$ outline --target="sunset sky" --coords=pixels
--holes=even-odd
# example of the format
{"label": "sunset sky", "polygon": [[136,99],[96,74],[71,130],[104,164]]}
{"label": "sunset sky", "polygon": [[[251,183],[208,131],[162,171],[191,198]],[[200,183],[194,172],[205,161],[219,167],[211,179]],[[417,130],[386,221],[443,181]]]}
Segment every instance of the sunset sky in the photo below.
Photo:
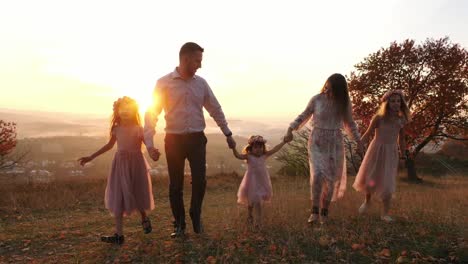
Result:
{"label": "sunset sky", "polygon": [[336,72],[349,74],[355,64],[371,53],[396,41],[412,38],[420,43],[427,38],[451,37],[451,41],[468,48],[468,0],[369,1],[125,1],[24,1],[16,0],[0,2],[0,108],[107,115],[112,112],[112,103],[118,96],[127,95],[136,98],[144,108],[148,104],[156,80],[174,69],[178,62],[178,50],[184,42],[193,41],[205,48],[203,66],[197,73],[207,79],[228,118],[290,119],[302,111],[311,96],[319,90],[328,76]]}

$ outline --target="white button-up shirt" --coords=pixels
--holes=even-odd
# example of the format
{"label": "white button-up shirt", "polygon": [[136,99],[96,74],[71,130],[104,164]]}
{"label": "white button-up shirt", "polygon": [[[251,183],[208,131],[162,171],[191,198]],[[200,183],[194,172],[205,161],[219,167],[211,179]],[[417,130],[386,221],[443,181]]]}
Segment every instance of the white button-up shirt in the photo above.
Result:
{"label": "white button-up shirt", "polygon": [[144,138],[147,147],[153,147],[153,137],[156,132],[155,129],[158,119],[160,113],[164,108],[166,124],[165,132],[173,134],[184,134],[198,132],[202,132],[206,126],[203,111],[203,106],[215,121],[225,135],[231,134],[225,116],[219,103],[205,79],[196,75],[192,78],[188,80],[182,79],[176,68],[174,71],[164,76],[158,80],[154,91],[155,99],[155,105],[154,112],[147,112],[145,115]]}

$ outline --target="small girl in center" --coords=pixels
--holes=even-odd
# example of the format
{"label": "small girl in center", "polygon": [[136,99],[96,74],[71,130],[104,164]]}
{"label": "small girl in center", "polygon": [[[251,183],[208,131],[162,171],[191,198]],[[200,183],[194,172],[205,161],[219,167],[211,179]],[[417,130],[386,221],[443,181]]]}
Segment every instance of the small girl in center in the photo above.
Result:
{"label": "small girl in center", "polygon": [[287,142],[284,140],[272,149],[267,151],[266,146],[266,141],[262,136],[257,135],[249,137],[248,141],[248,145],[245,146],[241,155],[234,147],[233,149],[233,153],[235,157],[242,160],[246,160],[247,164],[247,170],[240,185],[237,195],[239,204],[248,205],[248,221],[251,225],[254,221],[253,214],[254,209],[257,213],[256,226],[260,226],[262,217],[262,208],[263,202],[270,202],[272,195],[272,187],[270,177],[266,165],[266,159],[273,154],[280,150]]}

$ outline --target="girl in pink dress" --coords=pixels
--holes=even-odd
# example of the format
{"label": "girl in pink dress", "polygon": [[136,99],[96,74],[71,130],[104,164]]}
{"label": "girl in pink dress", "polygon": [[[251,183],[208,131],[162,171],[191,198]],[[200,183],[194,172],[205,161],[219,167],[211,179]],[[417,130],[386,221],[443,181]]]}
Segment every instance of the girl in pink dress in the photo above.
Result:
{"label": "girl in pink dress", "polygon": [[301,127],[309,120],[312,127],[308,142],[310,173],[310,185],[312,205],[311,214],[307,222],[311,224],[316,223],[319,219],[319,205],[320,207],[320,221],[323,225],[328,217],[330,203],[343,196],[346,189],[346,161],[344,157],[344,150],[342,128],[344,127],[349,135],[358,143],[358,150],[361,151],[362,147],[360,136],[357,126],[352,116],[352,109],[349,97],[346,78],[342,75],[337,73],[330,76],[325,83],[320,93],[312,97],[304,111],[291,123],[286,136],[286,140],[291,140],[293,137],[292,131],[297,130]]}
{"label": "girl in pink dress", "polygon": [[379,111],[373,118],[367,130],[361,139],[364,143],[368,140],[371,134],[375,131],[375,136],[368,148],[354,182],[353,187],[358,191],[366,194],[365,200],[359,209],[359,213],[364,213],[368,208],[370,204],[371,196],[373,194],[383,201],[383,213],[381,217],[382,221],[391,222],[393,219],[388,215],[390,207],[390,202],[395,189],[395,179],[397,175],[399,158],[398,151],[398,144],[401,157],[406,149],[404,127],[406,123],[410,121],[410,112],[404,100],[403,92],[400,90],[392,90],[385,93],[381,100],[381,105]]}
{"label": "girl in pink dress", "polygon": [[138,108],[136,101],[128,97],[123,97],[114,102],[112,122],[111,123],[111,134],[109,142],[91,156],[83,157],[79,159],[80,164],[83,165],[111,149],[117,141],[117,150],[113,159],[111,172],[107,180],[107,184],[105,192],[105,207],[114,215],[115,221],[115,234],[111,236],[102,236],[100,241],[122,245],[124,241],[122,220],[124,215],[129,215],[134,212],[139,212],[141,215],[142,226],[145,234],[152,231],[151,223],[145,211],[154,210],[154,203],[151,180],[148,170],[149,167],[141,151],[141,144],[143,141],[143,129],[140,123]]}
{"label": "girl in pink dress", "polygon": [[286,142],[284,140],[272,149],[267,151],[265,146],[266,140],[261,136],[258,135],[252,136],[248,139],[248,144],[244,149],[242,154],[237,152],[236,148],[233,148],[233,153],[235,157],[242,160],[246,160],[247,164],[247,170],[240,185],[237,195],[239,204],[248,205],[248,222],[253,224],[253,212],[255,209],[257,213],[256,226],[261,225],[262,211],[262,206],[263,202],[270,202],[272,195],[272,187],[270,177],[266,165],[266,159],[281,149]]}

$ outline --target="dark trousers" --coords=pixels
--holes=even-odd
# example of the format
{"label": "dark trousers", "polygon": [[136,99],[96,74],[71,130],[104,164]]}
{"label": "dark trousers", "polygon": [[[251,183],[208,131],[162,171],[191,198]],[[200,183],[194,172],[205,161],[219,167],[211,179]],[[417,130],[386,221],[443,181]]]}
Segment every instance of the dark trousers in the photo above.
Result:
{"label": "dark trousers", "polygon": [[190,215],[193,221],[200,221],[201,209],[206,187],[206,148],[207,138],[203,132],[186,134],[166,134],[165,141],[165,150],[167,161],[170,181],[169,186],[169,195],[171,207],[176,225],[184,229],[186,225],[185,218],[185,211],[183,197],[184,174],[185,160],[186,158],[189,162],[192,178],[192,193],[190,211]]}

